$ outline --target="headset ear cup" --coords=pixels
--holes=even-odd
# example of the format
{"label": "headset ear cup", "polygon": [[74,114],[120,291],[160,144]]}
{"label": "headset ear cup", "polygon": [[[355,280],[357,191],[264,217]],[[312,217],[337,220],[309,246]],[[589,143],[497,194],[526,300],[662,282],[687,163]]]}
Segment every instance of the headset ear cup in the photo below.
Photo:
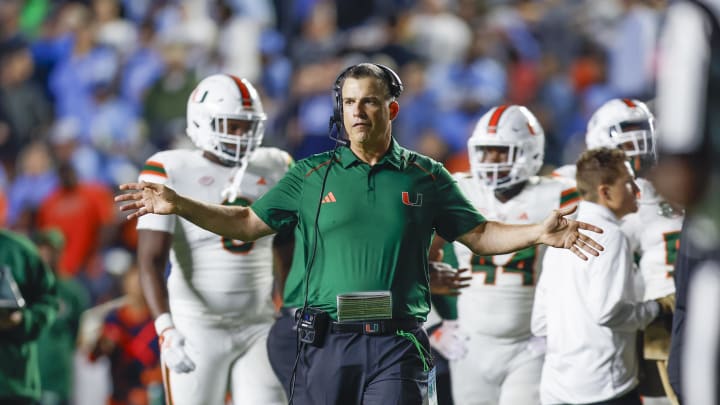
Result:
{"label": "headset ear cup", "polygon": [[339,84],[336,84],[335,89],[335,103],[333,113],[333,119],[338,126],[338,130],[342,125],[343,121],[342,102],[341,88],[340,88]]}
{"label": "headset ear cup", "polygon": [[398,75],[390,68],[384,65],[380,64],[374,64],[378,67],[384,72],[387,78],[387,82],[389,86],[390,95],[396,99],[400,96],[404,89],[404,86]]}

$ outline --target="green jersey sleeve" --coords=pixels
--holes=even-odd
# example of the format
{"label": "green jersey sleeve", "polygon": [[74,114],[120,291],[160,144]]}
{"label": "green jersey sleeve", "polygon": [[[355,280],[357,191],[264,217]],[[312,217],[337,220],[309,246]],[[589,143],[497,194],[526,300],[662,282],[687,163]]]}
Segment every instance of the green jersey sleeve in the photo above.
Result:
{"label": "green jersey sleeve", "polygon": [[304,179],[303,169],[301,164],[294,164],[278,183],[278,184],[257,200],[251,207],[255,214],[269,226],[273,229],[279,232],[286,232],[291,230],[297,224]]}
{"label": "green jersey sleeve", "polygon": [[442,165],[437,164],[434,175],[436,179],[438,204],[437,203],[438,210],[433,225],[437,233],[449,243],[487,220],[479,213],[461,191],[458,186],[456,181]]}

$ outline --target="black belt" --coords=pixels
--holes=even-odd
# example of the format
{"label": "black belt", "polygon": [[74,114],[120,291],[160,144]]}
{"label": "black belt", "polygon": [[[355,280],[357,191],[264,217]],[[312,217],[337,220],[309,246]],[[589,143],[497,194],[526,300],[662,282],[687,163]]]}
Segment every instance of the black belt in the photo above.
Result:
{"label": "black belt", "polygon": [[387,335],[394,334],[399,330],[412,330],[421,327],[422,323],[414,319],[389,319],[387,320],[371,320],[365,321],[343,322],[342,323],[333,321],[331,324],[331,333],[354,333],[368,335]]}

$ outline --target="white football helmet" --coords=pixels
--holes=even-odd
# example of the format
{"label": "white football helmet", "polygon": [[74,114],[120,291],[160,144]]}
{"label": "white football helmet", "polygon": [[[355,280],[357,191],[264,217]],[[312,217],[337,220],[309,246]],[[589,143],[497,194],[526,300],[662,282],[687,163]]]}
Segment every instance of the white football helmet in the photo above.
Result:
{"label": "white football helmet", "polygon": [[628,158],[648,155],[655,159],[655,140],[654,117],[645,103],[634,99],[612,99],[604,104],[593,114],[588,123],[586,137],[586,145],[589,150],[602,147],[617,148],[622,148]]}
{"label": "white football helmet", "polygon": [[[468,149],[470,164],[473,176],[488,187],[492,189],[506,188],[524,181],[535,175],[543,165],[544,151],[544,131],[536,118],[526,107],[517,105],[501,105],[490,110],[481,117],[468,141]],[[507,147],[507,160],[500,163],[484,162],[487,147]]]}
{"label": "white football helmet", "polygon": [[[257,91],[249,81],[232,75],[222,74],[215,74],[202,80],[192,92],[187,102],[187,134],[197,147],[213,154],[226,163],[236,165],[240,163],[246,158],[261,144],[264,133],[264,124],[266,117]],[[242,128],[242,135],[228,133],[228,126],[234,125],[227,120],[240,120],[248,122],[247,128]]]}

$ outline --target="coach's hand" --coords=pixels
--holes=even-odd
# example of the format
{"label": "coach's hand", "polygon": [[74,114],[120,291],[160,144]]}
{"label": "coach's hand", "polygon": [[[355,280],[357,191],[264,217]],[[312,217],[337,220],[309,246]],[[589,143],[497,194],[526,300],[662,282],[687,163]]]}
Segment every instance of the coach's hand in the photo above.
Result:
{"label": "coach's hand", "polygon": [[126,183],[119,186],[120,190],[126,191],[128,190],[135,191],[116,196],[114,199],[117,202],[128,202],[120,207],[121,211],[137,210],[126,216],[129,220],[149,213],[160,214],[171,214],[176,213],[178,197],[177,193],[169,187],[161,184],[144,182],[138,183]]}
{"label": "coach's hand", "polygon": [[577,208],[577,205],[569,208],[555,210],[546,218],[542,224],[542,232],[538,242],[555,247],[568,249],[581,259],[587,260],[585,253],[595,256],[598,256],[603,247],[590,237],[579,232],[580,229],[600,233],[602,233],[602,229],[590,224],[567,218],[567,216],[573,214]]}

